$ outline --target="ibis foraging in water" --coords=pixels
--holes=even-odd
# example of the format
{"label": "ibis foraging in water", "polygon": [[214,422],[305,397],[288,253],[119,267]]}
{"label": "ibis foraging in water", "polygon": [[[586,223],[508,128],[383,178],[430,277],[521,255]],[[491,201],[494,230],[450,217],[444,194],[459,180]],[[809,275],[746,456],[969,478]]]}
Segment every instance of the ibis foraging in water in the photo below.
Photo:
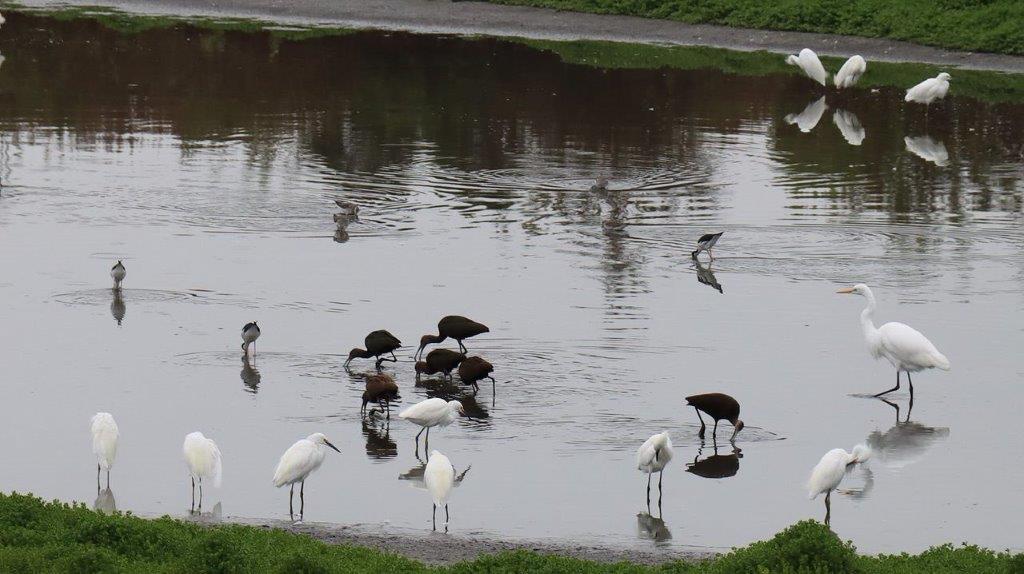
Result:
{"label": "ibis foraging in water", "polygon": [[478,382],[486,378],[492,380],[492,393],[494,389],[495,380],[491,375],[495,368],[489,362],[478,356],[473,356],[464,359],[459,365],[458,372],[461,380],[463,384],[469,384],[473,386],[475,390],[478,390]]}
{"label": "ibis foraging in water", "polygon": [[118,260],[116,264],[111,268],[110,275],[114,282],[114,290],[121,290],[121,282],[126,278],[126,269],[121,260]]}
{"label": "ibis foraging in water", "polygon": [[[255,341],[259,338],[261,333],[260,329],[255,321],[243,325],[241,336],[243,340],[243,343],[241,347],[245,354],[248,355],[248,349],[250,344],[254,345]],[[255,347],[253,347],[253,355],[255,355]]]}
{"label": "ibis foraging in water", "polygon": [[924,335],[906,324],[895,322],[890,322],[876,328],[873,321],[873,315],[876,308],[876,300],[870,288],[864,284],[858,284],[853,287],[838,290],[842,294],[855,294],[865,297],[869,303],[861,313],[861,324],[864,336],[871,354],[876,359],[884,357],[897,369],[896,386],[873,396],[879,397],[900,389],[900,371],[906,372],[912,401],[913,389],[910,373],[932,368],[937,368],[949,371],[950,362]]}
{"label": "ibis foraging in water", "polygon": [[365,389],[362,396],[362,401],[361,412],[365,412],[367,403],[376,403],[381,409],[387,413],[387,417],[390,418],[390,402],[398,397],[399,388],[392,377],[385,373],[372,374],[366,378]]}
{"label": "ibis foraging in water", "polygon": [[101,469],[106,470],[107,488],[110,488],[110,471],[115,461],[119,437],[119,431],[118,426],[111,414],[104,412],[98,412],[91,418],[90,425],[92,440],[92,449],[97,461],[97,492],[100,492],[100,475]]}
{"label": "ibis foraging in water", "polygon": [[[353,348],[350,352],[348,358],[344,364],[346,368],[354,358],[376,358],[375,368],[380,369],[382,361],[398,362],[393,352],[401,347],[401,341],[396,337],[386,330],[378,330],[370,333],[365,337],[364,342],[365,349]],[[381,356],[390,353],[391,357],[390,359]]]}
{"label": "ibis foraging in water", "polygon": [[701,422],[701,428],[698,434],[702,440],[705,435],[706,426],[700,413],[704,412],[714,419],[713,438],[716,438],[718,420],[726,420],[734,424],[734,431],[729,442],[734,441],[736,436],[744,427],[743,421],[738,418],[740,413],[740,404],[732,397],[722,393],[708,393],[686,397],[687,404],[694,407]]}
{"label": "ibis foraging in water", "polygon": [[273,483],[275,487],[290,485],[289,511],[290,517],[294,518],[293,507],[294,483],[300,483],[300,521],[304,513],[304,481],[321,466],[326,455],[326,447],[341,452],[330,442],[324,434],[318,432],[299,440],[286,450],[280,459],[274,474]]}
{"label": "ibis foraging in water", "polygon": [[861,443],[853,448],[853,452],[849,453],[840,448],[831,450],[825,454],[814,468],[807,484],[809,498],[814,500],[819,494],[826,493],[825,500],[826,511],[825,524],[830,525],[830,499],[831,493],[841,482],[845,475],[848,466],[866,461],[870,456],[870,450]]}
{"label": "ibis foraging in water", "polygon": [[452,380],[451,372],[463,362],[466,358],[465,354],[447,349],[436,349],[431,351],[426,355],[425,360],[416,362],[414,367],[417,374],[417,381],[420,374],[434,375],[441,372],[446,380]]}
{"label": "ibis foraging in water", "polygon": [[697,249],[690,254],[692,258],[697,259],[701,251],[707,251],[712,261],[714,260],[712,249],[722,236],[724,232],[720,232],[715,234],[703,234],[698,240],[697,245]]}
{"label": "ibis foraging in water", "polygon": [[436,426],[447,426],[454,422],[459,415],[465,412],[462,404],[459,400],[446,401],[440,398],[430,398],[409,407],[399,413],[399,417],[422,427],[420,431],[416,436],[416,450],[418,454],[418,440],[421,434],[426,430],[425,447],[429,438],[429,428]]}
{"label": "ibis foraging in water", "polygon": [[641,445],[637,452],[637,469],[648,474],[647,495],[647,503],[650,507],[650,491],[651,475],[655,472],[659,473],[659,507],[661,498],[663,473],[664,468],[673,457],[673,449],[669,434],[667,431],[652,436]]}
{"label": "ibis foraging in water", "polygon": [[463,340],[480,334],[489,332],[489,328],[482,324],[461,316],[446,316],[438,322],[438,335],[427,334],[421,337],[419,349],[416,354],[417,361],[427,345],[441,342],[448,338],[454,339],[458,342],[460,350],[464,353],[468,351],[464,345]]}

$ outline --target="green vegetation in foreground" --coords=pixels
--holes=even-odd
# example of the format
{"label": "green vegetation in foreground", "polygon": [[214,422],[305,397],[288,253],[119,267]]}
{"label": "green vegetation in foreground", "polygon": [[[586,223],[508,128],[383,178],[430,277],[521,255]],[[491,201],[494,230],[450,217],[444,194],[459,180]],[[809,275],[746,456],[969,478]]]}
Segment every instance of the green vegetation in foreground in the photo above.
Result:
{"label": "green vegetation in foreground", "polygon": [[69,505],[14,493],[0,496],[0,572],[240,573],[245,572],[316,573],[347,572],[450,572],[455,574],[532,572],[625,573],[657,572],[707,574],[746,573],[854,573],[877,574],[944,573],[1007,574],[1024,572],[1024,554],[996,553],[973,546],[953,547],[945,544],[915,556],[903,555],[871,557],[859,556],[851,544],[840,541],[827,527],[812,521],[799,522],[774,537],[704,562],[675,562],[653,567],[625,563],[603,564],[556,556],[546,556],[524,551],[507,552],[445,567],[429,567],[415,561],[370,549],[326,544],[305,536],[247,526],[229,525],[207,527],[166,518],[147,520],[127,514],[103,515],[80,505]]}
{"label": "green vegetation in foreground", "polygon": [[768,2],[761,0],[488,0],[495,3],[536,6],[583,12],[626,15],[673,20],[694,24],[714,24],[737,27],[827,33],[902,40],[954,49],[1024,55],[1024,2],[1018,0],[778,0]]}
{"label": "green vegetation in foreground", "polygon": [[[803,75],[801,71],[784,63],[784,56],[763,51],[745,52],[709,47],[667,46],[584,40],[570,41],[555,41],[508,38],[539,50],[555,53],[565,62],[593,67],[637,69],[647,68],[712,69],[731,74],[750,76],[763,76],[771,74],[788,74]],[[995,72],[957,69],[927,64],[878,62],[868,61],[868,68],[857,87],[892,87],[906,89],[945,70],[953,74],[950,94],[994,102],[1024,102],[1024,74],[1012,74]],[[822,57],[826,69],[836,72],[845,61],[838,58]]]}

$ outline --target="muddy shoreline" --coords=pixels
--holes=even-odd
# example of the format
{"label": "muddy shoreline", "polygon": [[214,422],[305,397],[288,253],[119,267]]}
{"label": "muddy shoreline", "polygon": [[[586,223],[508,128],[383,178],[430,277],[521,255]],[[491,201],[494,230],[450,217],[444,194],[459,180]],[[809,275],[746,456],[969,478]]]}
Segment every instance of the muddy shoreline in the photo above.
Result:
{"label": "muddy shoreline", "polygon": [[548,9],[440,0],[218,0],[23,0],[20,4],[29,7],[102,6],[139,14],[190,17],[237,17],[300,25],[330,25],[342,27],[399,30],[427,33],[510,36],[551,40],[575,40],[582,39],[654,44],[708,46],[745,51],[794,52],[808,46],[821,54],[843,57],[856,53],[870,60],[897,62],[915,62],[983,70],[1024,73],[1024,57],[1018,56],[962,52],[891,40],[811,33],[756,30],[707,25],[694,25],[635,17],[564,12]]}

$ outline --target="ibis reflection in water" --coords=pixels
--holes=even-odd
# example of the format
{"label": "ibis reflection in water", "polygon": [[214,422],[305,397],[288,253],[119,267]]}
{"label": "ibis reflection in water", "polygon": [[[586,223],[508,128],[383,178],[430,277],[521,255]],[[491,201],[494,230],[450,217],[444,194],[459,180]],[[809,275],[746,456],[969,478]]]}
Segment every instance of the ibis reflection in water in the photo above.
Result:
{"label": "ibis reflection in water", "polygon": [[700,477],[714,479],[728,478],[736,475],[740,464],[739,459],[743,457],[742,450],[732,444],[731,454],[719,454],[717,443],[713,443],[713,454],[701,459],[704,445],[703,441],[692,462],[687,464],[686,471]]}
{"label": "ibis reflection in water", "polygon": [[368,458],[376,460],[388,460],[396,457],[398,453],[397,445],[390,437],[390,420],[384,419],[379,425],[375,417],[371,416],[362,418],[361,426],[361,430],[366,442],[366,453]]}

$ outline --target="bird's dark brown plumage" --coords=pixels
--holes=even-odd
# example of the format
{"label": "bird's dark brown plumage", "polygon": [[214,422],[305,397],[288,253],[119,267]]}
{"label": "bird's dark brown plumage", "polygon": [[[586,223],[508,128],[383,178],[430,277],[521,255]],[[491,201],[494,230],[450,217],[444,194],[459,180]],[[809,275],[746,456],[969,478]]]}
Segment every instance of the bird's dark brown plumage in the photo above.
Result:
{"label": "bird's dark brown plumage", "polygon": [[392,377],[384,373],[376,373],[366,377],[365,389],[362,396],[362,405],[361,410],[365,410],[366,405],[371,402],[380,405],[389,412],[390,408],[390,401],[397,398],[399,389],[396,383]]}
{"label": "bird's dark brown plumage", "polygon": [[[350,351],[349,356],[345,363],[346,367],[354,358],[377,358],[376,367],[380,368],[381,361],[388,360],[396,363],[398,358],[394,357],[393,352],[401,347],[401,341],[396,337],[386,330],[378,330],[370,333],[365,337],[364,342],[365,349],[355,348]],[[387,359],[381,358],[381,356],[391,353],[392,359]]]}
{"label": "bird's dark brown plumage", "polygon": [[495,369],[489,362],[478,356],[472,356],[463,360],[459,366],[458,371],[460,378],[464,384],[469,384],[478,390],[478,382],[486,378],[490,378],[493,386],[494,380],[491,374]]}
{"label": "bird's dark brown plumage", "polygon": [[430,375],[438,373],[444,374],[446,378],[451,379],[451,371],[455,369],[467,357],[462,353],[446,349],[435,349],[427,354],[424,360],[416,363],[415,368],[417,375],[422,374],[426,374]]}
{"label": "bird's dark brown plumage", "polygon": [[[739,419],[740,405],[733,397],[722,393],[707,393],[686,397],[687,404],[696,408],[700,419],[700,412],[704,412],[713,418],[715,422],[715,432],[719,420],[726,420],[733,424],[735,428],[734,435],[743,428],[743,422]],[[703,438],[705,430],[704,422],[701,417],[701,429],[698,435]]]}
{"label": "bird's dark brown plumage", "polygon": [[448,338],[454,339],[459,343],[459,347],[462,352],[467,352],[462,340],[490,331],[487,326],[462,316],[446,316],[438,322],[438,335],[427,334],[421,337],[420,346],[416,355],[418,359],[427,345],[441,342]]}

